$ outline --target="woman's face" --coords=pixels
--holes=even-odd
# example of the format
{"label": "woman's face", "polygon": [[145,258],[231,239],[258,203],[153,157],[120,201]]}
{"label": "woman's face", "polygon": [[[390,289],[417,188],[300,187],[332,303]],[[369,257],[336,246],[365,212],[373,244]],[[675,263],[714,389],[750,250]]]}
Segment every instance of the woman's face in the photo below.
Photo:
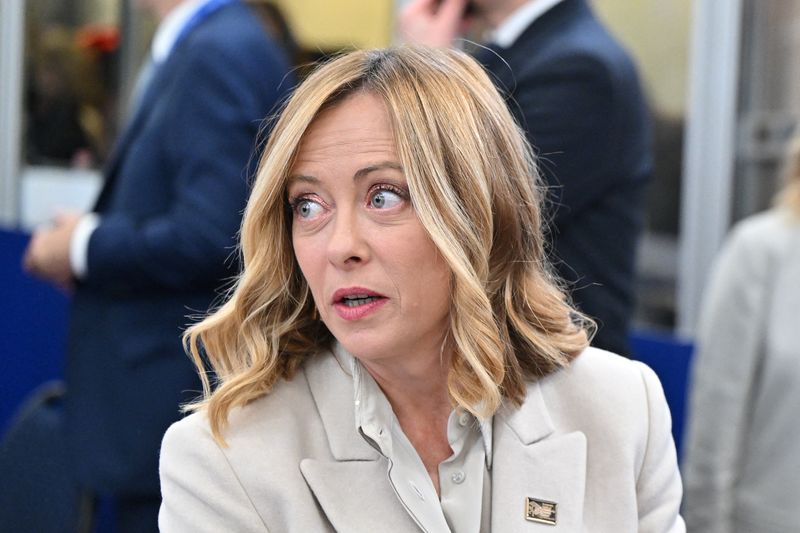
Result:
{"label": "woman's face", "polygon": [[419,220],[410,201],[408,186],[396,152],[389,117],[381,100],[366,92],[359,92],[320,114],[306,132],[290,175],[288,196],[293,212],[292,236],[295,255],[310,288],[322,320],[337,339],[346,349],[364,361],[387,362],[397,357],[410,362],[432,353],[437,356],[449,325],[450,272]]}

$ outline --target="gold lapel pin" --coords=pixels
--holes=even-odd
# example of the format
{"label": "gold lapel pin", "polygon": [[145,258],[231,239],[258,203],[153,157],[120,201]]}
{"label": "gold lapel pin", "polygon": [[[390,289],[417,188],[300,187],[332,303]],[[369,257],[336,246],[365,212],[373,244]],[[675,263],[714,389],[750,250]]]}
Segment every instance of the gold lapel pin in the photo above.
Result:
{"label": "gold lapel pin", "polygon": [[526,497],[525,516],[526,520],[551,525],[556,525],[556,515],[557,503],[549,501]]}

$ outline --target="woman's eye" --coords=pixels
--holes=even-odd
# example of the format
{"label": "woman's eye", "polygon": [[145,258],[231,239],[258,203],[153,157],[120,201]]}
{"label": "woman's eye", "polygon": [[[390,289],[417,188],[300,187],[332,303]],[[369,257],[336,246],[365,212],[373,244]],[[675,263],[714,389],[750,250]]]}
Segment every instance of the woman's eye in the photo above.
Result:
{"label": "woman's eye", "polygon": [[312,219],[319,215],[322,211],[322,206],[318,203],[309,199],[300,199],[295,205],[295,213],[302,219]]}
{"label": "woman's eye", "polygon": [[370,198],[370,206],[377,209],[385,209],[394,207],[400,204],[404,199],[397,193],[387,189],[375,191]]}

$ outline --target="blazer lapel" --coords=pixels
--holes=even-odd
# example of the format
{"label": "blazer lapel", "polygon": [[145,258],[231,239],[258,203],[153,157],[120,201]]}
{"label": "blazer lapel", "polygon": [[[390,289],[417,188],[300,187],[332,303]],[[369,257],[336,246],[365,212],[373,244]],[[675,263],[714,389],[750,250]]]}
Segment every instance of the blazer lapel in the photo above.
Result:
{"label": "blazer lapel", "polygon": [[313,459],[304,459],[299,466],[309,487],[317,499],[323,511],[335,530],[339,532],[370,533],[377,531],[408,532],[418,533],[420,530],[402,506],[388,480],[386,460],[352,461],[324,461]]}
{"label": "blazer lapel", "polygon": [[[508,406],[503,407],[494,418],[493,431],[494,445],[492,471],[492,531],[515,532],[577,532],[582,531],[586,465],[586,440],[584,434],[579,432],[556,434],[537,383],[530,386],[526,402],[518,409]],[[531,510],[538,521],[526,520],[527,498],[532,499]],[[546,508],[549,503],[555,503],[553,520],[555,524],[548,523]]]}
{"label": "blazer lapel", "polygon": [[400,533],[421,531],[399,501],[388,479],[388,461],[374,449],[357,433],[355,424],[353,380],[349,370],[341,367],[337,358],[330,354],[323,354],[305,368],[310,389],[326,431],[333,459],[329,460],[307,458],[301,461],[300,468],[306,482],[335,530],[346,532],[360,532],[391,531]]}

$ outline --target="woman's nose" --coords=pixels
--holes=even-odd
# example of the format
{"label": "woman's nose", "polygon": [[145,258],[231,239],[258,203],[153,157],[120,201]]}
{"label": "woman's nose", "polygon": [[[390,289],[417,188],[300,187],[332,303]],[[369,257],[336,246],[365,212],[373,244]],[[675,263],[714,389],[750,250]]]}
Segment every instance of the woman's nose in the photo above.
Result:
{"label": "woman's nose", "polygon": [[365,239],[364,231],[360,226],[356,215],[337,216],[328,243],[328,257],[330,262],[339,267],[348,267],[357,265],[362,263],[368,259],[368,246]]}

